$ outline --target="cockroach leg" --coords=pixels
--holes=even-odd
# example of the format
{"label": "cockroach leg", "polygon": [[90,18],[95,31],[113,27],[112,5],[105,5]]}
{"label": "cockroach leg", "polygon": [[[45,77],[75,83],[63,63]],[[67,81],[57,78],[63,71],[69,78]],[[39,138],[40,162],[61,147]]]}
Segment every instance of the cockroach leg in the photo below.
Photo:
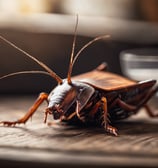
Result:
{"label": "cockroach leg", "polygon": [[145,105],[144,106],[144,107],[146,110],[149,116],[153,118],[157,118],[158,116],[158,114],[155,114],[147,104]]}
{"label": "cockroach leg", "polygon": [[142,105],[146,106],[145,105],[150,98],[158,91],[158,86],[155,87],[149,91],[148,92],[144,98],[140,103],[138,106],[139,109]]}
{"label": "cockroach leg", "polygon": [[20,119],[16,121],[1,121],[0,124],[2,124],[8,126],[15,126],[17,124],[23,124],[21,123],[25,124],[30,117],[32,117],[32,115],[36,112],[37,108],[41,105],[42,102],[46,100],[47,102],[48,94],[44,93],[41,93],[33,105],[27,113]]}
{"label": "cockroach leg", "polygon": [[132,105],[128,104],[123,101],[119,98],[116,98],[118,99],[114,99],[116,100],[110,105],[111,107],[116,105],[117,104],[123,109],[129,111],[134,111],[139,107]]}
{"label": "cockroach leg", "polygon": [[76,101],[76,114],[79,120],[82,120],[80,121],[85,122],[85,117],[83,116],[81,116],[81,111],[79,109],[79,101]]}
{"label": "cockroach leg", "polygon": [[107,108],[107,99],[104,97],[102,97],[100,101],[98,101],[92,109],[90,113],[90,116],[93,117],[94,117],[94,115],[99,111],[97,110],[101,107],[103,111],[103,114],[100,119],[101,119],[104,121],[100,124],[103,125],[106,131],[107,132],[116,136],[118,135],[117,133],[117,129],[113,127],[109,124],[109,122],[107,114],[108,114],[107,111],[108,111]]}
{"label": "cockroach leg", "polygon": [[77,115],[76,111],[74,112],[66,118],[64,119],[66,120],[70,120],[76,115]]}
{"label": "cockroach leg", "polygon": [[148,92],[148,93],[144,98],[139,104],[139,105],[136,106],[128,104],[123,101],[119,98],[118,98],[110,105],[111,107],[117,104],[123,109],[128,111],[132,111],[135,112],[140,108],[141,108],[144,103],[144,109],[145,108],[147,112],[150,117],[158,117],[158,114],[154,114],[154,113],[147,104],[145,104],[158,90],[158,87],[157,87],[155,88]]}
{"label": "cockroach leg", "polygon": [[139,106],[142,106],[140,105],[144,104],[144,108],[145,108],[149,116],[154,118],[155,116],[155,118],[158,117],[158,114],[155,114],[150,108],[147,104],[145,104],[158,90],[158,86],[157,86],[150,91],[148,93],[144,99],[140,104]]}
{"label": "cockroach leg", "polygon": [[113,103],[109,106],[111,107],[115,106],[117,104],[123,109],[129,111],[134,111],[134,112],[140,108],[141,108],[143,104],[147,111],[150,116],[155,117],[154,113],[150,110],[150,109],[145,103],[158,91],[158,87],[155,88],[148,92],[148,93],[144,98],[137,106],[133,105],[131,105],[123,101],[119,98],[115,99],[115,101],[113,101]]}
{"label": "cockroach leg", "polygon": [[107,106],[107,99],[104,97],[102,97],[101,100],[103,112],[103,121],[104,127],[106,131],[107,132],[116,136],[118,135],[117,130],[116,128],[111,126],[108,122],[107,111],[108,111]]}
{"label": "cockroach leg", "polygon": [[101,105],[101,101],[98,101],[92,109],[89,114],[91,117],[95,117],[94,116],[98,110]]}
{"label": "cockroach leg", "polygon": [[49,115],[51,115],[53,113],[47,108],[45,111],[44,121],[42,122],[46,123],[47,121],[48,114]]}

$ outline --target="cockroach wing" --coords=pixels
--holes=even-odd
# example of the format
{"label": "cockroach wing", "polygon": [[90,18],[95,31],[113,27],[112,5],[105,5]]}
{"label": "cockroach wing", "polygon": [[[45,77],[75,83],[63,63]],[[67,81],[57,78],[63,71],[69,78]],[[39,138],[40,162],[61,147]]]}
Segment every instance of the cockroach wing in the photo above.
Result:
{"label": "cockroach wing", "polygon": [[72,80],[77,81],[83,82],[88,84],[94,87],[95,88],[101,89],[105,91],[111,91],[120,89],[135,85],[137,84],[137,82],[126,78],[119,75],[115,74],[105,71],[103,71],[95,69],[95,70],[72,77]]}

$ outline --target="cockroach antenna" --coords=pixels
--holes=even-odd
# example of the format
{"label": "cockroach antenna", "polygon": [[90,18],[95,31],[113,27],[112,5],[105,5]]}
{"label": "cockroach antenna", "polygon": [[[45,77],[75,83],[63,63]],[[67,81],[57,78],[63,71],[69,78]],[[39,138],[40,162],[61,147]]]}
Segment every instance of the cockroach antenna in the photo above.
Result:
{"label": "cockroach antenna", "polygon": [[71,84],[71,77],[73,66],[77,59],[80,55],[82,51],[83,51],[89,46],[95,42],[102,39],[108,38],[111,36],[109,35],[105,35],[99,36],[93,39],[87,43],[79,50],[75,56],[74,55],[75,46],[76,42],[77,31],[78,23],[78,14],[77,17],[75,28],[74,37],[73,42],[71,55],[70,60],[68,72],[67,79],[68,83]]}
{"label": "cockroach antenna", "polygon": [[109,35],[101,35],[103,36],[98,36],[87,43],[78,51],[73,60],[72,65],[72,69],[73,67],[73,66],[77,59],[80,55],[82,51],[83,51],[89,46],[95,42],[102,39],[108,38],[111,36]]}
{"label": "cockroach antenna", "polygon": [[77,33],[78,21],[78,15],[76,15],[77,19],[76,17],[76,23],[75,27],[74,36],[72,47],[71,55],[70,59],[68,72],[67,77],[67,81],[70,85],[72,83],[71,80],[72,67],[73,63],[74,55],[76,40]]}
{"label": "cockroach antenna", "polygon": [[[58,83],[58,84],[62,84],[63,81],[62,80],[56,73],[45,64],[25,51],[20,48],[0,35],[0,39],[1,39],[13,47],[18,50],[26,56],[33,60],[34,61],[47,71],[48,72],[42,71],[22,71],[8,74],[1,77],[0,78],[1,79],[12,76],[22,74],[26,74],[31,73],[31,74],[35,73],[48,75],[54,78]],[[73,41],[71,54],[70,59],[68,71],[67,77],[67,81],[70,85],[72,83],[71,79],[72,71],[74,64],[80,55],[82,51],[83,51],[89,46],[93,43],[97,41],[105,38],[109,38],[110,36],[111,35],[107,35],[99,36],[93,39],[86,44],[79,50],[75,56],[74,55],[76,40],[77,33],[78,21],[78,15],[76,15],[77,19],[76,20],[75,30],[74,33],[74,37]]]}
{"label": "cockroach antenna", "polygon": [[0,35],[0,39],[1,39],[6,42],[6,43],[10,45],[22,53],[26,56],[33,60],[34,61],[47,71],[48,72],[42,71],[23,71],[19,72],[6,75],[0,78],[0,79],[11,76],[18,74],[27,73],[37,73],[48,74],[46,75],[50,74],[50,76],[54,78],[58,83],[58,84],[62,84],[62,79],[52,70],[45,64],[34,57],[28,53],[17,46],[11,42],[9,41],[5,38]]}
{"label": "cockroach antenna", "polygon": [[42,74],[47,75],[52,77],[53,76],[49,73],[44,71],[33,70],[29,70],[31,71],[21,71],[13,73],[10,73],[1,77],[0,76],[0,80],[5,78],[17,75],[26,74]]}

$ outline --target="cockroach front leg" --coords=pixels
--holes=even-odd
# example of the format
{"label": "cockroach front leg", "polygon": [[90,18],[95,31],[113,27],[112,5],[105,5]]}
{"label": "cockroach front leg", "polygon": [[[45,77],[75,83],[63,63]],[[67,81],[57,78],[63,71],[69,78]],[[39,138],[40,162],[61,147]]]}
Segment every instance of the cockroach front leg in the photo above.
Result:
{"label": "cockroach front leg", "polygon": [[41,105],[42,102],[46,100],[47,102],[48,94],[44,93],[41,93],[33,105],[30,109],[22,118],[17,120],[18,121],[1,121],[0,124],[2,124],[8,126],[15,126],[17,124],[23,124],[21,123],[25,124],[28,120],[31,116],[32,118],[32,115],[36,112],[37,108]]}
{"label": "cockroach front leg", "polygon": [[82,120],[80,121],[85,122],[85,117],[83,112],[82,114],[79,107],[79,103],[81,102],[77,101],[76,102],[76,114],[79,120]]}

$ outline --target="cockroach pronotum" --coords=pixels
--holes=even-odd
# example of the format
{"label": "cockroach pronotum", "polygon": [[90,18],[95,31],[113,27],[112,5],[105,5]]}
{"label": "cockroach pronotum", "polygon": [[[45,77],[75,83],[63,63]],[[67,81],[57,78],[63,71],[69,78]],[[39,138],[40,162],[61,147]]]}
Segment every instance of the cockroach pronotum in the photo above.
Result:
{"label": "cockroach pronotum", "polygon": [[154,114],[151,110],[147,104],[147,102],[158,90],[158,86],[156,86],[156,80],[150,80],[138,82],[133,80],[128,79],[119,75],[107,72],[105,63],[103,63],[95,69],[91,71],[77,76],[71,77],[73,67],[75,62],[83,50],[96,41],[105,38],[109,36],[100,36],[95,38],[81,48],[78,53],[74,57],[74,52],[76,40],[76,34],[78,23],[78,17],[75,28],[75,32],[72,49],[69,66],[67,77],[66,79],[62,79],[52,70],[45,64],[23,50],[18,47],[14,44],[6,39],[4,37],[0,36],[1,39],[21,52],[26,56],[30,58],[46,70],[44,71],[25,71],[13,73],[3,76],[0,79],[6,78],[6,77],[19,74],[30,73],[42,73],[50,76],[56,80],[58,84],[49,94],[45,93],[41,93],[33,105],[25,115],[21,118],[15,121],[1,121],[0,124],[8,126],[13,126],[19,124],[26,123],[29,118],[34,114],[43,101],[47,101],[48,105],[45,111],[44,121],[46,124],[48,114],[52,114],[54,119],[61,122],[76,123],[95,123],[103,127],[107,133],[114,135],[118,135],[116,128],[110,124],[116,121],[121,119],[125,119],[134,114],[136,114],[141,107],[145,107],[146,110],[151,117],[158,117],[158,114]]}

